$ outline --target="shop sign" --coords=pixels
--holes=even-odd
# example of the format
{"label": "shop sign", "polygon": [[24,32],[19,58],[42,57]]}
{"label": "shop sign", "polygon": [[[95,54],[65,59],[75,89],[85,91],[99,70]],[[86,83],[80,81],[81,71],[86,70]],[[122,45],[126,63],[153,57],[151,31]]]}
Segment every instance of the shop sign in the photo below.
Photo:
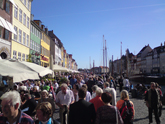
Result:
{"label": "shop sign", "polygon": [[50,60],[42,55],[41,56],[41,60],[47,61],[48,62]]}

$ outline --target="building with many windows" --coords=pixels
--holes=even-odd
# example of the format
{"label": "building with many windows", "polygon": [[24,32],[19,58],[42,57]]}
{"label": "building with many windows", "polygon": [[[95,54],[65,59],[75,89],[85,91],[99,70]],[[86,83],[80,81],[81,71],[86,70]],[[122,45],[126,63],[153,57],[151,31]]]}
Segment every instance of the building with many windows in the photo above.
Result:
{"label": "building with many windows", "polygon": [[40,25],[36,24],[37,23],[33,21],[33,14],[31,17],[31,28],[30,43],[30,50],[31,60],[32,62],[37,64],[40,65],[40,59],[41,49],[40,50],[41,46],[40,48],[41,44],[41,31],[42,31],[40,27],[41,27],[41,23],[39,20],[39,24]]}
{"label": "building with many windows", "polygon": [[29,55],[30,39],[30,24],[31,8],[31,4],[32,0],[15,0],[15,2],[16,6],[13,9],[13,26],[17,34],[14,34],[12,37],[11,55],[11,58],[14,58],[20,60],[25,61],[27,60]]}
{"label": "building with many windows", "polygon": [[11,56],[11,45],[12,33],[16,35],[16,33],[12,25],[13,18],[12,15],[13,7],[15,7],[15,3],[13,1],[7,0],[0,0],[0,58],[5,59],[9,59]]}

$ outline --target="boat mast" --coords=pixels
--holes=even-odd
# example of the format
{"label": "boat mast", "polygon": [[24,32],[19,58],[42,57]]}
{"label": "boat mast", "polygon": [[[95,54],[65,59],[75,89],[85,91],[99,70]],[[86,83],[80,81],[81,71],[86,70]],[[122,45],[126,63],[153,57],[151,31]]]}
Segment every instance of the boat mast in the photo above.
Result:
{"label": "boat mast", "polygon": [[106,63],[106,75],[107,73],[107,50],[106,43],[106,39],[105,41],[105,55],[106,59],[105,57]]}
{"label": "boat mast", "polygon": [[105,53],[104,48],[104,34],[103,37],[103,81],[105,76],[104,65],[104,51]]}
{"label": "boat mast", "polygon": [[122,41],[121,44],[121,65],[120,74],[122,77]]}

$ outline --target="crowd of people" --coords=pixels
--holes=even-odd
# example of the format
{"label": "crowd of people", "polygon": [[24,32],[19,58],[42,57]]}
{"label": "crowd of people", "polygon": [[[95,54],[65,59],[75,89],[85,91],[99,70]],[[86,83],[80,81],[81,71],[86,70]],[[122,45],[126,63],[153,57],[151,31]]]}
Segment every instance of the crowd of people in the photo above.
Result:
{"label": "crowd of people", "polygon": [[[39,81],[32,81],[28,80],[17,84],[15,83],[13,87],[10,91],[3,93],[1,97],[1,108],[0,123],[19,124],[68,124],[129,124],[133,124],[135,113],[134,104],[129,98],[129,92],[131,88],[128,78],[116,80],[111,77],[107,76],[104,79],[104,76],[98,76],[83,74],[73,74],[71,75],[67,75],[57,76],[56,79],[52,81],[47,79]],[[160,100],[159,92],[157,92],[157,88],[152,88],[153,84],[155,86],[153,82],[151,85],[151,92],[149,89],[146,93],[146,97],[145,98],[146,104],[149,109],[149,122],[152,123],[152,112],[154,109],[154,112],[157,124],[161,123],[160,122],[159,116],[156,111]],[[59,111],[60,121],[58,121],[53,118],[53,114],[57,108]],[[119,86],[120,93],[120,100],[116,102],[116,87]],[[151,96],[158,100],[156,102],[151,99]]]}

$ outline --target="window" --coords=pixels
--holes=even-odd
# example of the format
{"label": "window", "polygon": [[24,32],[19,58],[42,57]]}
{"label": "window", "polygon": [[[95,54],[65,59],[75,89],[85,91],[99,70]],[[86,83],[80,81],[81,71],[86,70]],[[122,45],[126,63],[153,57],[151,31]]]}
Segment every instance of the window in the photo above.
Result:
{"label": "window", "polygon": [[0,0],[0,8],[4,9],[3,8],[3,0]]}
{"label": "window", "polygon": [[36,36],[38,36],[38,30],[36,28]]}
{"label": "window", "polygon": [[40,37],[42,40],[42,34],[41,32]]}
{"label": "window", "polygon": [[17,18],[18,18],[18,8],[16,6],[14,9],[14,17]]}
{"label": "window", "polygon": [[8,40],[9,38],[9,31],[5,29],[5,39]]}
{"label": "window", "polygon": [[34,35],[34,26],[32,26],[32,32]]}
{"label": "window", "polygon": [[22,54],[22,61],[25,61],[25,54]]}
{"label": "window", "polygon": [[29,48],[29,35],[27,35],[27,45]]}
{"label": "window", "polygon": [[32,40],[30,40],[30,47],[32,50],[33,46],[32,48],[33,43],[32,45]]}
{"label": "window", "polygon": [[34,49],[36,52],[36,42],[34,42]]}
{"label": "window", "polygon": [[26,7],[26,0],[24,0],[24,4]]}
{"label": "window", "polygon": [[35,44],[37,45],[37,52],[39,52],[39,44]]}
{"label": "window", "polygon": [[27,28],[29,28],[29,17],[27,17]]}
{"label": "window", "polygon": [[13,51],[13,58],[16,59],[17,57],[17,52],[15,51]]}
{"label": "window", "polygon": [[35,46],[34,45],[34,41],[32,41],[33,43],[32,47],[33,51]]}
{"label": "window", "polygon": [[0,39],[2,36],[2,27],[0,27]]}
{"label": "window", "polygon": [[28,11],[29,9],[30,4],[29,6],[29,0],[27,0],[27,7]]}
{"label": "window", "polygon": [[34,26],[34,35],[36,35],[36,28]]}
{"label": "window", "polygon": [[25,46],[25,40],[26,36],[25,32],[23,32],[23,43]]}
{"label": "window", "polygon": [[22,11],[23,10],[19,9],[19,21],[22,22]]}
{"label": "window", "polygon": [[26,25],[26,14],[24,12],[23,20],[23,24]]}
{"label": "window", "polygon": [[[14,35],[14,40],[18,41],[17,40],[17,34],[15,34]],[[16,33],[17,33],[17,28],[18,27],[14,26],[14,29]]]}
{"label": "window", "polygon": [[22,40],[22,30],[19,29],[19,41],[21,44]]}
{"label": "window", "polygon": [[35,27],[35,34],[37,37],[37,29]]}
{"label": "window", "polygon": [[26,55],[26,61],[30,58],[28,57],[30,56]]}
{"label": "window", "polygon": [[40,53],[40,43],[38,47],[39,49],[38,53],[39,51]]}
{"label": "window", "polygon": [[32,25],[30,25],[31,27],[31,34],[32,32]]}
{"label": "window", "polygon": [[18,52],[18,60],[22,61],[21,60],[21,54],[22,53]]}
{"label": "window", "polygon": [[10,4],[9,0],[6,0],[6,9],[5,9],[8,14],[10,13]]}

